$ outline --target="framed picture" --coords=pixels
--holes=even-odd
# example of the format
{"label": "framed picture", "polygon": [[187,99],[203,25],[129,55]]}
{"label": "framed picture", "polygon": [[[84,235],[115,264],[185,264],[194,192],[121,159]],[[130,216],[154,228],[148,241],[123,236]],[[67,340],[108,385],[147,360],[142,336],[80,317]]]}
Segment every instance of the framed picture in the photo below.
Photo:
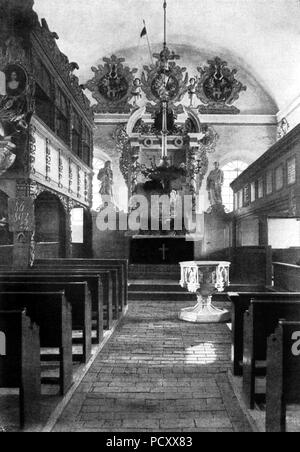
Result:
{"label": "framed picture", "polygon": [[292,184],[296,183],[296,157],[294,157],[288,160],[287,161],[287,181],[288,185],[292,185]]}
{"label": "framed picture", "polygon": [[250,203],[250,186],[248,185],[244,187],[243,192],[243,206],[247,207]]}
{"label": "framed picture", "polygon": [[11,64],[6,67],[5,71],[6,81],[6,92],[8,96],[17,97],[25,93],[27,87],[28,81],[27,75],[24,69],[20,66],[16,64]]}

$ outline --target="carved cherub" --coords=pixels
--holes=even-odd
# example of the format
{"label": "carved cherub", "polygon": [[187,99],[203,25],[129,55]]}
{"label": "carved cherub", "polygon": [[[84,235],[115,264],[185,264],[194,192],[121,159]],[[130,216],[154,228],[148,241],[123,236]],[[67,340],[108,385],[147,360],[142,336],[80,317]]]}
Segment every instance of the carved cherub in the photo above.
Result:
{"label": "carved cherub", "polygon": [[140,78],[136,78],[133,82],[133,87],[132,92],[131,92],[134,98],[134,101],[133,104],[135,108],[137,105],[138,100],[140,100],[142,96],[142,88],[141,90],[142,85],[141,80]]}
{"label": "carved cherub", "polygon": [[188,91],[189,96],[190,100],[190,107],[193,107],[194,105],[194,99],[196,95],[197,82],[198,82],[197,78],[196,77],[192,77],[189,82]]}

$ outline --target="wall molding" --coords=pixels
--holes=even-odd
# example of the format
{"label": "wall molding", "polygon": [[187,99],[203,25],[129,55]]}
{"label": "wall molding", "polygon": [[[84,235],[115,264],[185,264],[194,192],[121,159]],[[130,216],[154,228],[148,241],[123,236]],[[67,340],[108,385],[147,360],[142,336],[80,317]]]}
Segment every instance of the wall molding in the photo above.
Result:
{"label": "wall molding", "polygon": [[285,107],[278,112],[276,116],[278,124],[284,117],[290,116],[293,112],[299,108],[300,110],[300,95],[299,95],[290,103]]}

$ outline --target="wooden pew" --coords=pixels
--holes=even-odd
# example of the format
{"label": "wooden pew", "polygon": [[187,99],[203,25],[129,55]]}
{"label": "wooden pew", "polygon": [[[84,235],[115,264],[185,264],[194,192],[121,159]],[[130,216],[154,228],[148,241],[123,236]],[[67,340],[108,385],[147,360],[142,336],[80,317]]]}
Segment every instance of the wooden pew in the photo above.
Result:
{"label": "wooden pew", "polygon": [[[117,269],[103,269],[83,268],[67,266],[61,268],[55,267],[46,268],[48,267],[34,268],[28,272],[31,274],[54,275],[79,275],[83,276],[88,275],[100,276],[104,289],[109,291],[109,297],[107,300],[107,306],[110,311],[109,314],[113,315],[110,321],[111,323],[113,319],[118,319],[119,313],[118,307],[119,303],[118,292],[118,286]],[[108,283],[107,278],[110,278]],[[111,301],[111,305],[109,304]]]}
{"label": "wooden pew", "polygon": [[297,300],[252,300],[250,304],[249,310],[245,312],[244,319],[244,341],[243,364],[243,394],[245,402],[248,408],[253,409],[255,401],[255,390],[256,376],[259,371],[265,374],[266,368],[267,346],[267,339],[275,330],[279,320],[283,319],[291,321],[300,321],[300,298]]}
{"label": "wooden pew", "polygon": [[228,296],[232,303],[232,364],[233,362],[232,371],[233,375],[237,376],[241,376],[243,372],[243,368],[242,364],[243,358],[243,346],[244,324],[244,314],[249,307],[252,299],[271,300],[278,300],[276,299],[285,300],[296,300],[300,299],[300,293],[276,292],[250,292],[230,293],[229,291]]}
{"label": "wooden pew", "polygon": [[63,282],[31,282],[27,281],[17,282],[4,282],[0,280],[0,292],[56,292],[61,290],[65,291],[66,298],[72,307],[72,324],[73,330],[80,330],[83,335],[82,341],[83,347],[83,351],[81,355],[74,355],[72,359],[80,358],[80,360],[86,363],[89,359],[91,355],[92,341],[92,317],[91,296],[86,282],[73,282],[69,283]]}
{"label": "wooden pew", "polygon": [[90,266],[85,266],[81,267],[77,265],[73,266],[71,263],[64,264],[60,266],[61,262],[57,262],[54,266],[49,267],[43,266],[39,267],[35,267],[31,270],[41,272],[39,271],[53,272],[54,267],[56,266],[56,272],[82,272],[80,273],[89,272],[94,272],[100,274],[104,271],[105,272],[109,271],[112,282],[112,299],[113,319],[116,320],[121,316],[123,311],[122,304],[122,294],[120,291],[120,273],[121,269],[118,267],[112,267],[102,266],[98,267]]}
{"label": "wooden pew", "polygon": [[128,260],[124,259],[40,259],[35,261],[34,266],[36,267],[56,265],[61,266],[67,266],[84,268],[105,269],[111,269],[116,268],[118,269],[119,289],[120,296],[121,302],[120,309],[122,313],[125,305],[126,307],[128,303]]}
{"label": "wooden pew", "polygon": [[26,281],[33,282],[87,282],[91,293],[92,301],[92,308],[96,322],[96,343],[100,343],[103,337],[103,304],[106,304],[106,315],[105,320],[107,329],[111,329],[113,320],[112,307],[112,282],[110,273],[104,271],[100,273],[98,272],[81,272],[68,270],[64,272],[59,272],[59,274],[52,268],[49,272],[44,270],[40,271],[36,270],[21,271],[17,272],[7,271],[1,271],[0,276],[0,281],[23,281],[26,277]]}
{"label": "wooden pew", "polygon": [[267,364],[266,412],[266,432],[286,432],[286,409],[288,404],[300,404],[300,322],[296,322],[280,321],[275,333],[269,337],[268,341]]}
{"label": "wooden pew", "polygon": [[38,420],[39,414],[39,400],[41,392],[41,375],[40,346],[39,327],[30,320],[25,311],[0,311],[0,329],[2,345],[0,352],[0,388],[19,388],[19,403],[20,423],[21,427],[33,424]]}
{"label": "wooden pew", "polygon": [[[59,379],[60,390],[62,395],[66,393],[72,384],[73,380],[72,353],[72,309],[65,296],[65,292],[45,292],[41,293],[33,292],[29,293],[21,292],[0,292],[0,311],[22,310],[25,308],[28,315],[34,323],[38,323],[40,330],[40,346],[43,348],[59,348],[59,355],[41,355],[42,360],[48,361],[52,359],[59,361],[60,368]],[[53,383],[53,379],[41,379],[45,383]]]}

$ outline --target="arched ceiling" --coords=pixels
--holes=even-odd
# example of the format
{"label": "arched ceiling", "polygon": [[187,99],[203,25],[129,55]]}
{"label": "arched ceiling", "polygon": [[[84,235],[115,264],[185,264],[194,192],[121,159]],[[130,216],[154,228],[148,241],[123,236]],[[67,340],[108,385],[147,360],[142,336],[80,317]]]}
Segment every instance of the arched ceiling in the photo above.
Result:
{"label": "arched ceiling", "polygon": [[[192,76],[197,66],[205,64],[211,57],[219,56],[228,61],[229,65],[238,69],[237,77],[248,86],[247,93],[242,93],[237,105],[243,113],[274,114],[285,108],[299,96],[300,92],[300,0],[168,0],[168,46],[182,55],[181,64],[187,66]],[[128,64],[138,68],[149,63],[149,55],[145,39],[138,39],[143,26],[142,19],[146,21],[149,36],[153,50],[158,50],[163,39],[162,0],[70,0],[66,3],[59,0],[35,0],[35,8],[40,18],[45,17],[50,28],[60,36],[59,45],[61,50],[80,65],[79,75],[82,82],[87,81],[92,75],[90,68],[101,61],[102,57],[109,56],[113,53],[127,58]]]}

